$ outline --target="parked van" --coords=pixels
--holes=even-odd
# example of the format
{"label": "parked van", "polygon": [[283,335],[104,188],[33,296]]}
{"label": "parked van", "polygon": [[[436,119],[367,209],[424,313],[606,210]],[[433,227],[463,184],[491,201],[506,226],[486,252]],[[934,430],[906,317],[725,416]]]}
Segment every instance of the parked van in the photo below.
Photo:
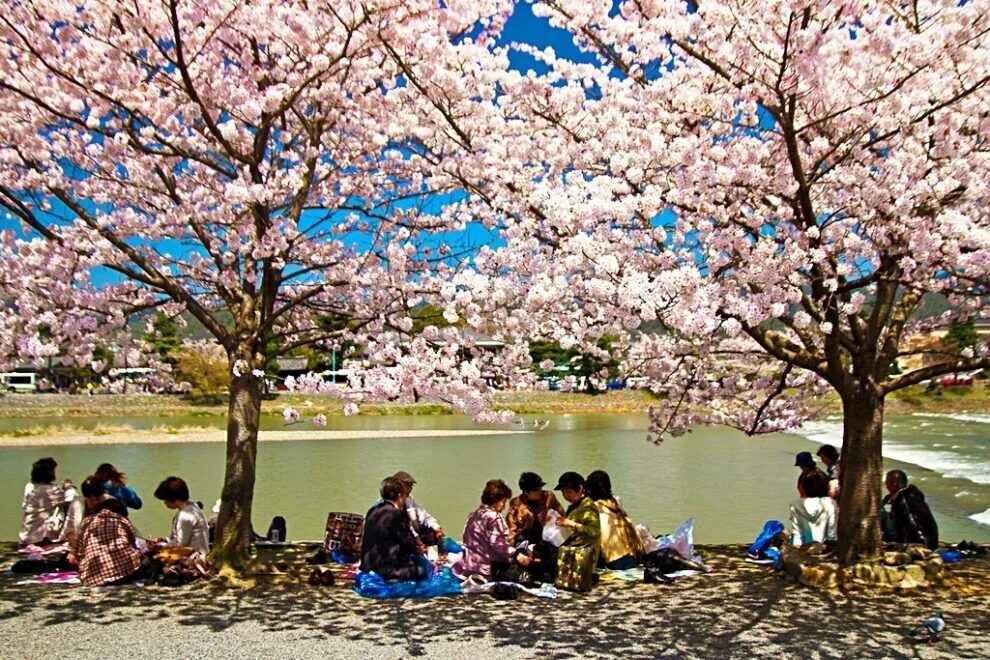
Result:
{"label": "parked van", "polygon": [[2,389],[11,392],[25,393],[38,391],[38,374],[31,372],[9,372],[5,373],[0,373],[0,382],[2,382]]}

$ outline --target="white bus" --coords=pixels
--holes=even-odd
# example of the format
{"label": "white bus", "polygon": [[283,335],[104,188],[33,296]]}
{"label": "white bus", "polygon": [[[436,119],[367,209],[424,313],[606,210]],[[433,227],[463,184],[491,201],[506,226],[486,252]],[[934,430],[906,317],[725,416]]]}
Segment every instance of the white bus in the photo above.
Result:
{"label": "white bus", "polygon": [[8,372],[4,373],[0,373],[0,382],[2,382],[2,387],[5,391],[22,393],[38,391],[38,374],[31,372]]}

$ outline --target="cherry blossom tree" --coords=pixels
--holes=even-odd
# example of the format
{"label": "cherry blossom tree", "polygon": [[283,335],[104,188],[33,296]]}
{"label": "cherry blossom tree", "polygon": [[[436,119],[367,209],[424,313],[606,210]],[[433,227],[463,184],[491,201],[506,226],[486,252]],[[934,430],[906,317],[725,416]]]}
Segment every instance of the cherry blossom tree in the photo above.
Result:
{"label": "cherry blossom tree", "polygon": [[[573,34],[575,45],[597,58],[592,64],[565,60],[551,50],[518,46],[550,71],[504,89],[535,148],[512,150],[531,157],[507,158],[505,172],[478,197],[504,210],[506,246],[480,254],[479,269],[491,274],[489,300],[512,291],[518,311],[501,311],[503,324],[591,350],[602,334],[623,330],[627,341],[647,321],[660,331],[642,334],[626,361],[627,371],[647,375],[664,400],[652,412],[657,437],[703,422],[729,423],[752,434],[790,428],[816,412],[816,397],[833,390],[842,401],[844,428],[838,555],[846,563],[878,552],[884,403],[890,393],[946,373],[990,367],[988,350],[947,351],[911,339],[933,326],[915,315],[926,293],[947,296],[953,308],[939,322],[988,313],[990,226],[985,182],[990,162],[990,15],[984,3],[787,1],[540,0],[533,10]],[[924,366],[897,370],[911,354],[924,351]]]}
{"label": "cherry blossom tree", "polygon": [[[463,274],[465,260],[459,252],[468,222],[493,222],[491,213],[468,216],[461,180],[485,169],[454,127],[462,123],[483,136],[504,119],[490,99],[507,61],[491,45],[513,4],[504,0],[432,1],[182,0],[119,2],[47,0],[7,4],[0,20],[0,200],[6,213],[0,256],[2,353],[37,359],[68,349],[85,364],[99,335],[119,332],[131,315],[151,310],[193,315],[224,349],[231,372],[226,460],[216,559],[236,566],[249,550],[263,368],[273,353],[326,341],[346,341],[365,347],[370,373],[348,393],[347,411],[353,413],[361,397],[395,397],[411,391],[442,398],[474,414],[484,411],[484,378],[456,328],[429,328],[410,340],[411,310],[426,302],[443,300],[435,283]],[[525,350],[486,360],[507,365]],[[348,319],[342,327],[320,321],[328,317]]]}

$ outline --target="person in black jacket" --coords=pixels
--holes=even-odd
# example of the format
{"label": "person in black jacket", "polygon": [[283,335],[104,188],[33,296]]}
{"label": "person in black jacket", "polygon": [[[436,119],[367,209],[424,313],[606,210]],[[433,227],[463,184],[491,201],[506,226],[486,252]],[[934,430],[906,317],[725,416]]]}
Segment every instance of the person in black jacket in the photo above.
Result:
{"label": "person in black jacket", "polygon": [[374,505],[366,514],[362,542],[360,571],[373,571],[386,580],[417,580],[426,578],[425,568],[416,560],[420,550],[412,531],[410,519],[405,507],[406,487],[398,480],[390,477],[382,481],[380,489],[381,502]]}
{"label": "person in black jacket", "polygon": [[891,470],[886,474],[885,485],[888,492],[883,501],[884,509],[884,540],[901,543],[919,543],[934,551],[938,545],[938,531],[937,524],[921,490],[913,485],[909,485],[907,475],[902,470]]}

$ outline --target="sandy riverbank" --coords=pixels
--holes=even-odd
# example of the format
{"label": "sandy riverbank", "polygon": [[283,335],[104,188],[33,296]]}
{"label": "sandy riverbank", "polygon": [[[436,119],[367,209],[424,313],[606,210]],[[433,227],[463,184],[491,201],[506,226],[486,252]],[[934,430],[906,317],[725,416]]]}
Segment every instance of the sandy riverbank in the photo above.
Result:
{"label": "sandy riverbank", "polygon": [[[84,431],[42,436],[38,435],[18,437],[0,436],[0,447],[45,447],[49,446],[174,444],[195,443],[226,443],[226,431],[201,429],[189,432],[184,431],[167,433],[133,430],[99,434],[88,433]],[[318,441],[373,439],[380,438],[384,435],[393,438],[462,437],[494,436],[527,433],[531,431],[518,430],[471,429],[467,430],[393,430],[389,431],[329,430],[259,431],[259,442]]]}
{"label": "sandy riverbank", "polygon": [[[488,596],[460,596],[428,600],[372,601],[355,595],[347,582],[331,588],[310,587],[295,576],[242,589],[206,584],[171,589],[152,587],[94,589],[16,584],[18,579],[0,574],[0,646],[8,657],[139,658],[194,657],[225,658],[391,658],[424,657],[485,659],[611,657],[634,658],[679,657],[875,657],[908,658],[987,657],[990,653],[990,561],[974,560],[957,565],[951,586],[920,593],[845,596],[803,588],[772,571],[742,562],[740,547],[701,547],[713,573],[667,586],[604,582],[587,595],[563,592],[556,601],[542,602],[527,596],[515,602],[499,602]],[[914,642],[908,635],[910,628],[938,609],[943,611],[949,628],[942,641],[932,645]]]}

